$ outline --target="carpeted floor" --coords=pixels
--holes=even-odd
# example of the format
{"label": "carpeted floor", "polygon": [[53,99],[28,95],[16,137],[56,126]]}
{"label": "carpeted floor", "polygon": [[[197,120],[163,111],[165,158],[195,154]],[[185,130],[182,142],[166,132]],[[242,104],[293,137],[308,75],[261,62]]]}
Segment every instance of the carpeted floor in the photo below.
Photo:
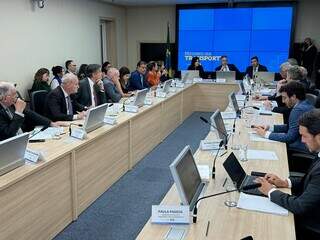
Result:
{"label": "carpeted floor", "polygon": [[151,205],[155,204],[159,204],[173,183],[170,171],[169,166],[178,154],[186,145],[190,145],[193,152],[198,148],[200,140],[204,139],[209,130],[209,126],[203,123],[199,118],[201,116],[208,118],[212,113],[205,113],[195,112],[186,120],[160,144],[141,160],[131,171],[127,173],[102,195],[87,209],[79,216],[78,220],[65,228],[61,233],[56,236],[55,240],[128,240],[135,239],[151,215]]}

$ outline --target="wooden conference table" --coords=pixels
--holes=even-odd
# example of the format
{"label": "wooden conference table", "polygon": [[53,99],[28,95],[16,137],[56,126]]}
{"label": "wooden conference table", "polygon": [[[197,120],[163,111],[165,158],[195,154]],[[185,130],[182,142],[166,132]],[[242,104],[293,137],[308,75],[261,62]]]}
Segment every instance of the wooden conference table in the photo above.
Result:
{"label": "wooden conference table", "polygon": [[[12,171],[0,177],[0,239],[10,240],[15,239],[51,239],[73,221],[92,203],[115,182],[128,171],[175,129],[194,111],[212,111],[218,108],[225,109],[228,104],[227,94],[238,90],[238,84],[234,83],[217,84],[209,83],[200,83],[187,86],[183,89],[179,89],[164,99],[154,97],[152,106],[143,106],[138,113],[129,113],[123,112],[118,115],[116,125],[106,125],[88,134],[88,138],[84,140],[72,139],[66,133],[60,140],[49,140],[44,143],[36,143],[28,144],[28,148],[41,151],[45,160],[34,164],[27,164]],[[148,232],[156,230],[150,226],[142,234],[147,239]],[[170,193],[172,200],[177,202],[177,198]],[[156,232],[165,231],[165,226],[162,231],[157,228]],[[199,220],[204,219],[201,214]]]}
{"label": "wooden conference table", "polygon": [[[198,218],[196,224],[191,224],[186,227],[188,233],[185,239],[191,240],[210,239],[239,240],[250,235],[256,240],[267,240],[286,239],[291,240],[295,239],[295,231],[293,214],[289,213],[289,216],[279,216],[243,210],[235,208],[229,208],[225,206],[224,201],[231,198],[229,194],[207,199],[201,201],[198,210]],[[245,120],[241,119],[236,121],[236,135],[238,135],[238,140],[237,144],[247,144],[249,149],[275,151],[279,159],[278,161],[271,161],[251,160],[240,163],[249,175],[251,171],[258,171],[272,173],[284,178],[288,176],[288,167],[286,149],[286,144],[277,142],[271,143],[250,141],[248,132],[253,130],[246,127]],[[204,195],[209,195],[227,190],[222,186],[227,174],[223,168],[222,164],[231,151],[230,142],[229,143],[228,153],[223,156],[218,158],[216,164],[216,179],[210,181]],[[164,239],[171,225],[161,225],[153,224],[149,220],[136,239],[146,239],[159,240]],[[199,148],[195,154],[196,163],[209,165],[211,169],[214,156],[210,151],[203,151]],[[164,205],[176,205],[180,203],[180,199],[177,191],[175,185],[173,185],[161,203]],[[282,115],[278,114],[273,114],[273,116],[258,116],[254,121],[267,124],[283,123]],[[206,139],[214,140],[218,138],[216,132],[210,132]],[[208,220],[211,223],[206,237]],[[240,193],[236,193],[234,197],[238,198]],[[287,188],[285,191],[290,192]],[[238,151],[235,151],[236,156]],[[224,109],[221,105],[221,109]]]}

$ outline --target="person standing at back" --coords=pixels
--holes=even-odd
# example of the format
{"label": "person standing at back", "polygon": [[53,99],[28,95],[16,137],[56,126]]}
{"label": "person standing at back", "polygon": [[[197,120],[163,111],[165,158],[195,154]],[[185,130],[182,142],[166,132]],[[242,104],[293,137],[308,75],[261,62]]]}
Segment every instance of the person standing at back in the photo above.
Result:
{"label": "person standing at back", "polygon": [[313,72],[314,65],[317,54],[317,49],[313,43],[312,39],[310,38],[306,38],[304,41],[302,51],[302,60],[301,65],[307,69],[308,73],[308,77],[312,77],[311,76]]}
{"label": "person standing at back", "polygon": [[151,87],[150,86],[146,79],[146,64],[144,61],[140,61],[137,63],[137,67],[136,71],[132,72],[129,82],[129,89],[130,91],[141,90],[147,88]]}
{"label": "person standing at back", "polygon": [[106,103],[106,97],[102,80],[102,77],[101,66],[97,64],[91,64],[87,66],[86,71],[87,76],[86,78],[81,80],[79,90],[77,94],[77,100],[80,104],[85,106],[88,107],[93,107]]}
{"label": "person standing at back", "polygon": [[76,63],[72,60],[68,60],[65,62],[66,72],[67,73],[72,73],[76,75],[76,69],[77,71],[76,67],[77,67]]}

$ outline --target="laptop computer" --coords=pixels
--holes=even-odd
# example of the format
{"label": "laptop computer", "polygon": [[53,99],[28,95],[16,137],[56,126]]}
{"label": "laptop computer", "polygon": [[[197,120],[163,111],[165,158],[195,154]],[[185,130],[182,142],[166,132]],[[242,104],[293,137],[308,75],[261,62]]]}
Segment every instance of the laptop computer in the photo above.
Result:
{"label": "laptop computer", "polygon": [[143,106],[144,105],[147,94],[149,91],[150,90],[146,88],[146,89],[141,90],[137,91],[137,92],[134,98],[133,102],[130,103],[130,105],[133,105],[139,107],[139,108]]}
{"label": "laptop computer", "polygon": [[234,92],[233,92],[231,93],[230,93],[228,97],[231,104],[234,109],[234,110],[239,116],[240,112],[240,108],[238,103]]}
{"label": "laptop computer", "polygon": [[217,71],[216,74],[216,79],[226,79],[226,82],[234,82],[236,79],[236,72],[234,71],[230,71],[226,72],[222,71]]}
{"label": "laptop computer", "polygon": [[186,77],[186,81],[188,80],[192,80],[192,82],[194,78],[199,78],[199,71],[197,70],[182,70],[181,73],[181,77],[184,81],[185,75]]}
{"label": "laptop computer", "polygon": [[172,82],[172,79],[165,81],[163,87],[162,91],[165,93],[169,93]]}
{"label": "laptop computer", "polygon": [[25,134],[18,135],[0,142],[0,152],[1,156],[0,165],[0,175],[2,175],[9,172],[18,167],[24,165],[25,161],[24,157],[28,142],[29,133],[23,133]]}
{"label": "laptop computer", "polygon": [[[227,173],[233,182],[235,182],[237,186],[235,186],[239,189],[243,188],[245,186],[250,185],[255,183],[254,181],[257,177],[255,176],[247,175],[243,168],[242,167],[233,152],[231,152],[231,153],[228,157],[223,164],[224,167]],[[249,194],[261,196],[264,196],[257,188],[256,189],[244,190],[242,192]]]}
{"label": "laptop computer", "polygon": [[205,185],[205,184],[201,179],[200,174],[191,151],[190,146],[186,146],[175,159],[170,166],[170,170],[172,175],[182,203],[184,205],[190,205],[190,212],[194,208],[195,204],[201,193]]}
{"label": "laptop computer", "polygon": [[83,128],[86,133],[88,133],[104,125],[104,118],[108,107],[108,103],[106,103],[99,106],[92,108],[89,109],[87,115],[85,119],[85,124],[84,122]]}
{"label": "laptop computer", "polygon": [[262,83],[263,84],[267,85],[271,85],[275,78],[275,73],[273,72],[257,72],[255,73],[254,74],[254,78],[256,82],[257,82],[257,81]]}

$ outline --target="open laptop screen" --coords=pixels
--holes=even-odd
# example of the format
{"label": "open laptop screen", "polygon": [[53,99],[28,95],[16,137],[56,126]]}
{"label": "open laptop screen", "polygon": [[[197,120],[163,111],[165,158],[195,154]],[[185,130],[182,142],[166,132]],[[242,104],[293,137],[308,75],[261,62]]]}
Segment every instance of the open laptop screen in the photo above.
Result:
{"label": "open laptop screen", "polygon": [[241,188],[240,187],[246,176],[246,173],[242,167],[234,154],[235,153],[231,153],[223,164],[224,167],[226,171],[232,180],[234,182],[237,184],[237,188]]}

